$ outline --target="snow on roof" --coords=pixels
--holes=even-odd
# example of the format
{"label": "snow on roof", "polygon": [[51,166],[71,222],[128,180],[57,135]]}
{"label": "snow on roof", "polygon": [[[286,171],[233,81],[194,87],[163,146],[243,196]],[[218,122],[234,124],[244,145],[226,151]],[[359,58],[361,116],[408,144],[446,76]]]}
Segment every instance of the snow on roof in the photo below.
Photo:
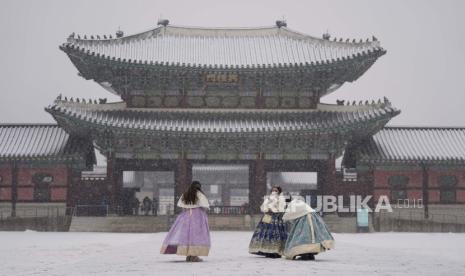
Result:
{"label": "snow on roof", "polygon": [[360,152],[362,159],[366,160],[383,161],[416,161],[439,162],[456,162],[465,163],[465,127],[385,127],[366,143],[361,145]]}
{"label": "snow on roof", "polygon": [[291,131],[320,131],[324,129],[334,129],[338,127],[348,126],[377,120],[384,121],[397,115],[400,111],[394,108],[389,102],[350,106],[346,105],[337,105],[319,104],[317,109],[305,110],[284,110],[256,109],[250,110],[230,109],[171,109],[127,108],[125,103],[95,104],[76,103],[59,100],[53,105],[48,107],[47,111],[54,115],[76,118],[81,121],[89,122],[93,125],[99,125],[110,127],[158,131],[184,133],[247,133],[260,132],[265,133]]}
{"label": "snow on roof", "polygon": [[210,28],[170,26],[160,26],[154,29],[134,35],[112,39],[94,39],[92,35],[91,39],[71,36],[63,46],[78,49],[82,51],[117,59],[169,64],[185,64],[215,66],[254,66],[280,64],[293,64],[319,62],[353,57],[371,52],[384,51],[376,39],[356,42],[355,40],[338,41],[318,38],[297,32],[284,27],[238,28]]}
{"label": "snow on roof", "polygon": [[72,138],[61,128],[55,124],[2,124],[0,127],[0,160],[25,159],[67,159],[72,157],[77,154],[82,153],[83,149],[83,144],[76,139]]}

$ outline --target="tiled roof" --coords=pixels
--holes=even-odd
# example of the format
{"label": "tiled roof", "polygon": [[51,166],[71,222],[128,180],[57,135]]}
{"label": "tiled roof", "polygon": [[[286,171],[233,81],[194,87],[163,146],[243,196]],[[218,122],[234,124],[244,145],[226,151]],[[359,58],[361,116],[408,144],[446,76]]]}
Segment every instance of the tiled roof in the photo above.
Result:
{"label": "tiled roof", "polygon": [[325,63],[354,58],[359,56],[370,55],[377,57],[385,53],[376,39],[363,41],[347,40],[329,40],[314,37],[291,30],[285,27],[241,28],[206,28],[170,26],[161,26],[145,32],[120,38],[83,38],[72,35],[61,48],[66,52],[70,50],[77,50],[96,56],[130,62],[144,62],[158,64],[183,64],[191,66],[217,66],[230,68],[248,66],[270,67],[274,66],[319,63]]}
{"label": "tiled roof", "polygon": [[301,110],[240,109],[162,109],[140,108],[127,108],[125,102],[102,104],[96,104],[69,102],[57,100],[54,105],[49,106],[46,110],[53,115],[58,122],[64,122],[60,118],[77,121],[81,125],[90,128],[112,128],[126,131],[139,130],[150,132],[158,132],[182,134],[215,133],[244,134],[288,133],[307,132],[336,132],[345,127],[364,128],[366,123],[383,123],[378,125],[384,125],[390,119],[400,113],[388,101],[363,105],[339,105],[319,104],[317,109]]}
{"label": "tiled roof", "polygon": [[408,161],[443,162],[453,162],[465,163],[465,128],[427,127],[385,127],[370,139],[368,143],[361,144],[360,153],[362,160],[380,162],[404,162]]}
{"label": "tiled roof", "polygon": [[84,153],[88,151],[88,147],[82,143],[82,141],[76,138],[72,138],[61,128],[55,124],[2,124],[0,127],[0,161],[7,160],[69,160],[83,157]]}

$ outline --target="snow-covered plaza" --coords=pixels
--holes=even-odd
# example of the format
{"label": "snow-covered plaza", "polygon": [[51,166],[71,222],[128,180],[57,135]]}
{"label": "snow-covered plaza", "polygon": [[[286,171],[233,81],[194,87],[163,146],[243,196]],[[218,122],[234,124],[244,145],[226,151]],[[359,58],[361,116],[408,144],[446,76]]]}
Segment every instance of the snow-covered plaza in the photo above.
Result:
{"label": "snow-covered plaza", "polygon": [[88,233],[60,233],[27,231],[25,232],[0,232],[0,275],[203,275],[351,275],[463,275],[465,268],[464,254],[465,250],[465,234],[439,233],[383,233],[361,234],[335,234],[336,249],[317,256],[316,261],[291,261],[284,259],[268,259],[248,254],[247,250],[251,232],[211,232],[212,246],[209,257],[205,257],[203,263],[186,263],[181,256],[159,254],[160,245],[166,233],[146,234]]}

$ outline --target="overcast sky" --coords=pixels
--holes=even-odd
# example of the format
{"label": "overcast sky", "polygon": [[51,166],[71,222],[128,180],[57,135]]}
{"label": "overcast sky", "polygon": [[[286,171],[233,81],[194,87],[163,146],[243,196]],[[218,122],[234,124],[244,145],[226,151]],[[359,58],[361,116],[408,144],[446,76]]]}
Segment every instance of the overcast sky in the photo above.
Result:
{"label": "overcast sky", "polygon": [[70,33],[85,34],[113,34],[120,27],[128,35],[156,27],[157,19],[161,17],[169,19],[171,24],[214,27],[248,27],[274,25],[275,20],[285,17],[290,29],[320,37],[327,29],[333,37],[365,39],[375,35],[387,51],[365,74],[354,83],[344,85],[329,96],[323,98],[323,102],[335,103],[336,99],[359,100],[369,100],[387,97],[403,112],[391,121],[390,125],[465,126],[465,84],[465,1],[455,0],[430,1],[420,0],[402,0],[376,1],[372,0],[308,1],[240,1],[174,1],[114,1],[42,1],[0,0],[0,123],[54,122],[52,117],[43,110],[60,92],[65,96],[118,99],[94,82],[85,80],[77,75],[77,70],[66,56],[58,47]]}

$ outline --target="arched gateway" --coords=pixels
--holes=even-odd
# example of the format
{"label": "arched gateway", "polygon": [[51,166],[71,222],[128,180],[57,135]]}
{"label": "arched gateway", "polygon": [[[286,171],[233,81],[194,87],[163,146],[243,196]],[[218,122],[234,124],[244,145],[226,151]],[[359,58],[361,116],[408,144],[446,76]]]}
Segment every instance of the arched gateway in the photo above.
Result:
{"label": "arched gateway", "polygon": [[121,96],[122,102],[112,103],[58,98],[47,110],[69,134],[90,140],[108,159],[108,177],[112,186],[109,198],[113,206],[123,205],[123,171],[173,171],[175,201],[192,179],[192,166],[216,164],[248,166],[249,212],[257,212],[262,197],[266,191],[266,174],[273,171],[292,172],[318,172],[318,182],[314,193],[331,194],[335,181],[335,159],[341,155],[348,143],[370,137],[384,127],[388,121],[399,113],[387,99],[377,102],[324,104],[319,100],[345,83],[356,81],[378,58],[386,53],[376,38],[364,41],[330,39],[327,34],[321,39],[291,30],[282,22],[277,22],[276,26],[260,28],[205,28],[173,26],[164,21],[156,28],[142,33],[126,36],[119,32],[115,38],[71,35],[60,48],[66,53],[84,79],[92,79],[111,92]]}

